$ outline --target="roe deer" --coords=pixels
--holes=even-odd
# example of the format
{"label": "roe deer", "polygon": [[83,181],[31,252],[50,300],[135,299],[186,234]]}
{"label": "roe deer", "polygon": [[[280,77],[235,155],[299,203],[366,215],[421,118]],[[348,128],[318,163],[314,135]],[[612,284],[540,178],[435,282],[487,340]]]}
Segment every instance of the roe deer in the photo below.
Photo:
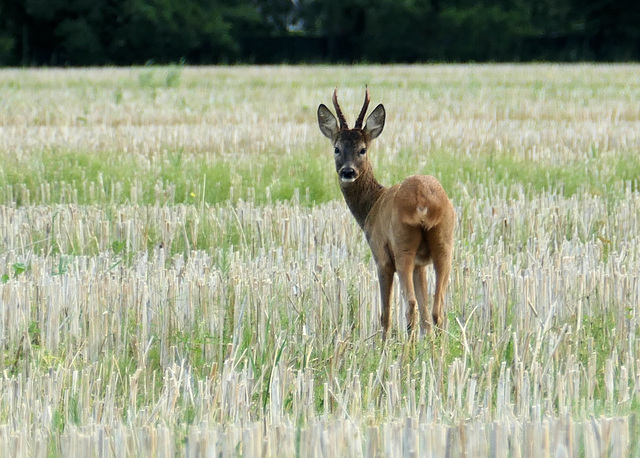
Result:
{"label": "roe deer", "polygon": [[400,184],[385,188],[375,179],[367,152],[372,140],[381,135],[385,122],[385,110],[382,104],[378,105],[366,119],[366,125],[361,127],[371,98],[367,87],[363,106],[353,128],[349,129],[337,99],[337,88],[333,94],[333,103],[338,120],[324,104],[319,105],[317,113],[320,130],[333,143],[335,164],[340,183],[340,187],[348,207],[365,234],[377,266],[382,303],[381,324],[384,341],[390,326],[390,302],[394,273],[398,273],[401,287],[407,301],[406,319],[409,336],[415,328],[415,307],[419,308],[421,334],[431,330],[431,321],[428,315],[426,265],[433,263],[436,281],[432,315],[434,323],[440,327],[444,323],[443,303],[451,269],[455,215],[453,206],[442,186],[433,176],[410,176]]}

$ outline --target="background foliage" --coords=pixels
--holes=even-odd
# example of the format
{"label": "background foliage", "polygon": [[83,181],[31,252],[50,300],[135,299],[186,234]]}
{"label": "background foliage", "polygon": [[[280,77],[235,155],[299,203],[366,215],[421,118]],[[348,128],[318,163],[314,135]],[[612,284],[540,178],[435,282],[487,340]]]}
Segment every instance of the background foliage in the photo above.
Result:
{"label": "background foliage", "polygon": [[184,0],[177,2],[166,0],[27,0],[0,2],[0,65],[79,65],[163,63],[187,62],[193,64],[229,63],[334,62],[518,61],[543,60],[568,61],[612,61],[633,60],[640,57],[640,6],[639,2],[566,0],[342,0],[251,0]]}

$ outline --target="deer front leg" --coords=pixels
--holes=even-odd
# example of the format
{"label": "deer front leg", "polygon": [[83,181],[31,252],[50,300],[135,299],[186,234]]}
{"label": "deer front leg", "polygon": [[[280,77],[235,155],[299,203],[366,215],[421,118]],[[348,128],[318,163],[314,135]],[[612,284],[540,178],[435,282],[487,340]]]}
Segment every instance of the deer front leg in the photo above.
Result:
{"label": "deer front leg", "polygon": [[378,265],[378,278],[379,280],[382,308],[380,319],[383,333],[382,334],[383,341],[385,341],[390,325],[390,319],[391,305],[390,303],[394,272],[392,266],[386,265]]}

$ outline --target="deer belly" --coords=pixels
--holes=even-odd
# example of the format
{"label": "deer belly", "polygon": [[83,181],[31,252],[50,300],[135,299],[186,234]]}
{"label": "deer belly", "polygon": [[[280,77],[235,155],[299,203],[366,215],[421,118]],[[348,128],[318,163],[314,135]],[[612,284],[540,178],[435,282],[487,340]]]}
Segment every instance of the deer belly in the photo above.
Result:
{"label": "deer belly", "polygon": [[427,242],[423,239],[416,253],[415,262],[416,265],[423,266],[429,264],[431,261],[430,251]]}

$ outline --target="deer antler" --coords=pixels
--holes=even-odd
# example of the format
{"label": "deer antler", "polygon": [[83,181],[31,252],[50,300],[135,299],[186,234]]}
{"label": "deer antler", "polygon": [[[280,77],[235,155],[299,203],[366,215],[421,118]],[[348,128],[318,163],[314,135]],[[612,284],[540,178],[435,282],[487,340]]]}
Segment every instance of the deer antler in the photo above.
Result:
{"label": "deer antler", "polygon": [[333,99],[332,99],[334,107],[336,111],[337,116],[339,120],[339,128],[342,129],[348,129],[348,125],[347,124],[346,119],[338,103],[337,96],[337,88],[334,89]]}
{"label": "deer antler", "polygon": [[356,121],[354,128],[359,129],[361,129],[368,107],[370,100],[370,96],[368,88],[368,86],[366,86],[366,90],[364,103],[360,113]]}

